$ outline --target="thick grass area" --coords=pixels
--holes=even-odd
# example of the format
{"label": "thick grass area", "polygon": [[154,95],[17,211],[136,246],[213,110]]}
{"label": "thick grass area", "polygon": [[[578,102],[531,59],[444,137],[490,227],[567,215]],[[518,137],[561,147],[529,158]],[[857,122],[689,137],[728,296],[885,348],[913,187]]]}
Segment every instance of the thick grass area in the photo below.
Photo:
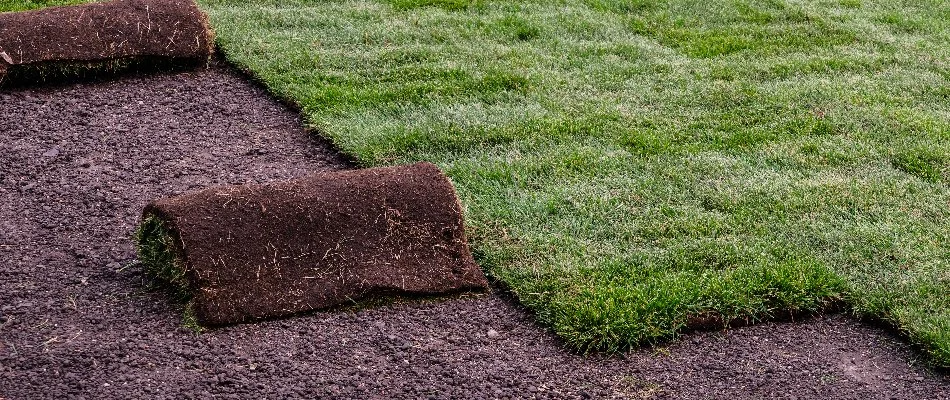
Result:
{"label": "thick grass area", "polygon": [[17,11],[23,11],[47,7],[54,6],[71,5],[94,2],[98,0],[0,0],[0,12]]}
{"label": "thick grass area", "polygon": [[721,2],[686,0],[491,1],[487,0],[199,0],[211,16],[222,50],[232,62],[251,71],[278,95],[299,105],[312,125],[366,165],[389,165],[427,159],[443,167],[459,189],[479,263],[493,276],[505,282],[538,317],[577,350],[614,350],[665,340],[708,316],[756,320],[796,311],[816,310],[844,299],[858,315],[892,323],[933,356],[937,364],[950,367],[950,11],[946,1],[850,0],[740,0]]}
{"label": "thick grass area", "polygon": [[447,170],[463,200],[478,261],[571,346],[581,350],[614,350],[671,338],[695,321],[711,315],[758,320],[789,311],[817,310],[832,301],[846,300],[857,314],[894,323],[944,365],[950,364],[950,7],[942,0],[917,1],[653,0],[520,1],[449,0],[329,1],[203,0],[227,58],[254,73],[278,95],[299,104],[312,125],[367,165],[388,165],[428,159]]}

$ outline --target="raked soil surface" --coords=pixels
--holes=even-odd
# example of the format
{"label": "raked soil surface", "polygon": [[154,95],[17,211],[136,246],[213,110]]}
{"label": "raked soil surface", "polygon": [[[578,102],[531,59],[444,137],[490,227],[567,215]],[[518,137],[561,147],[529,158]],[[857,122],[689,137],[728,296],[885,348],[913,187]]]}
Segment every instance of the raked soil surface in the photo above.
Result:
{"label": "raked soil surface", "polygon": [[162,294],[145,291],[130,239],[144,205],[151,200],[213,185],[284,180],[318,171],[351,168],[328,144],[309,135],[296,115],[223,66],[215,65],[206,70],[0,92],[0,399],[256,398],[721,398],[950,399],[950,378],[925,368],[919,354],[888,332],[837,314],[791,323],[769,323],[727,331],[691,334],[664,347],[636,350],[613,357],[574,355],[503,294],[470,295],[442,301],[407,302],[357,311],[318,312],[292,318],[218,329],[198,335],[182,327],[180,317]]}

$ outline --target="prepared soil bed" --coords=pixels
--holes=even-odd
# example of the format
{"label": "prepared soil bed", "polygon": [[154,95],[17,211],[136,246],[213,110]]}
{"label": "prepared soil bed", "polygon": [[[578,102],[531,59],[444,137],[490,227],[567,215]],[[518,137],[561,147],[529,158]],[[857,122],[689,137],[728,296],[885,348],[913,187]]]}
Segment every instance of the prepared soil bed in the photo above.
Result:
{"label": "prepared soil bed", "polygon": [[400,303],[355,311],[317,312],[291,318],[213,329],[198,335],[182,326],[180,315],[164,293],[148,291],[131,240],[147,202],[219,185],[274,182],[352,168],[323,141],[307,133],[295,115],[225,68],[217,67],[204,71],[123,79],[118,81],[0,92],[0,397],[11,399],[82,398],[393,398],[735,398],[950,399],[948,377],[926,370],[908,345],[881,330],[835,315],[791,323],[770,323],[728,331],[694,334],[664,347],[637,350],[612,358],[570,354],[553,335],[533,323],[533,318],[501,294],[468,295],[443,301]]}
{"label": "prepared soil bed", "polygon": [[53,7],[34,11],[0,13],[0,84],[25,85],[39,81],[110,72],[135,67],[149,68],[144,64],[187,65],[207,62],[212,52],[213,38],[205,14],[190,0],[116,0],[75,6]]}

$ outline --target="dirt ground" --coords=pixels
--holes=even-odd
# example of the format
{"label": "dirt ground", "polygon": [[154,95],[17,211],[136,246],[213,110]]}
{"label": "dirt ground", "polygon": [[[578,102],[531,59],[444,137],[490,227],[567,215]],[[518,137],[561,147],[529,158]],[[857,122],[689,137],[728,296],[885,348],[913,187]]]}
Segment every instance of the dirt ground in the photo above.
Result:
{"label": "dirt ground", "polygon": [[918,354],[888,332],[837,314],[793,323],[770,323],[728,331],[692,334],[663,348],[641,349],[615,357],[584,357],[566,352],[550,333],[534,324],[531,316],[504,296],[494,294],[385,306],[359,311],[322,312],[286,319],[217,329],[198,335],[181,327],[180,317],[161,293],[145,292],[130,239],[143,206],[150,200],[218,184],[276,181],[349,166],[328,144],[307,134],[295,113],[274,102],[260,90],[220,65],[207,70],[152,76],[128,77],[113,81],[0,92],[0,399],[74,398],[105,399],[150,398],[723,398],[950,399],[950,377],[926,369]]}

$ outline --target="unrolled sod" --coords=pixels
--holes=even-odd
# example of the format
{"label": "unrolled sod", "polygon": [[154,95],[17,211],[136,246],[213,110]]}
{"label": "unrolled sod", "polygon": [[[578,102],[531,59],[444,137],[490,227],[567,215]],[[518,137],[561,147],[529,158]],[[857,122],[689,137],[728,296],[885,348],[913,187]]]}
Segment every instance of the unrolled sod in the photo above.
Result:
{"label": "unrolled sod", "polygon": [[218,187],[153,202],[145,208],[138,238],[140,257],[146,273],[174,285],[200,325],[221,325],[284,315],[338,305],[376,294],[436,294],[485,289],[488,282],[471,255],[465,236],[462,210],[450,180],[432,163],[418,163],[413,165],[324,173],[280,183]]}

